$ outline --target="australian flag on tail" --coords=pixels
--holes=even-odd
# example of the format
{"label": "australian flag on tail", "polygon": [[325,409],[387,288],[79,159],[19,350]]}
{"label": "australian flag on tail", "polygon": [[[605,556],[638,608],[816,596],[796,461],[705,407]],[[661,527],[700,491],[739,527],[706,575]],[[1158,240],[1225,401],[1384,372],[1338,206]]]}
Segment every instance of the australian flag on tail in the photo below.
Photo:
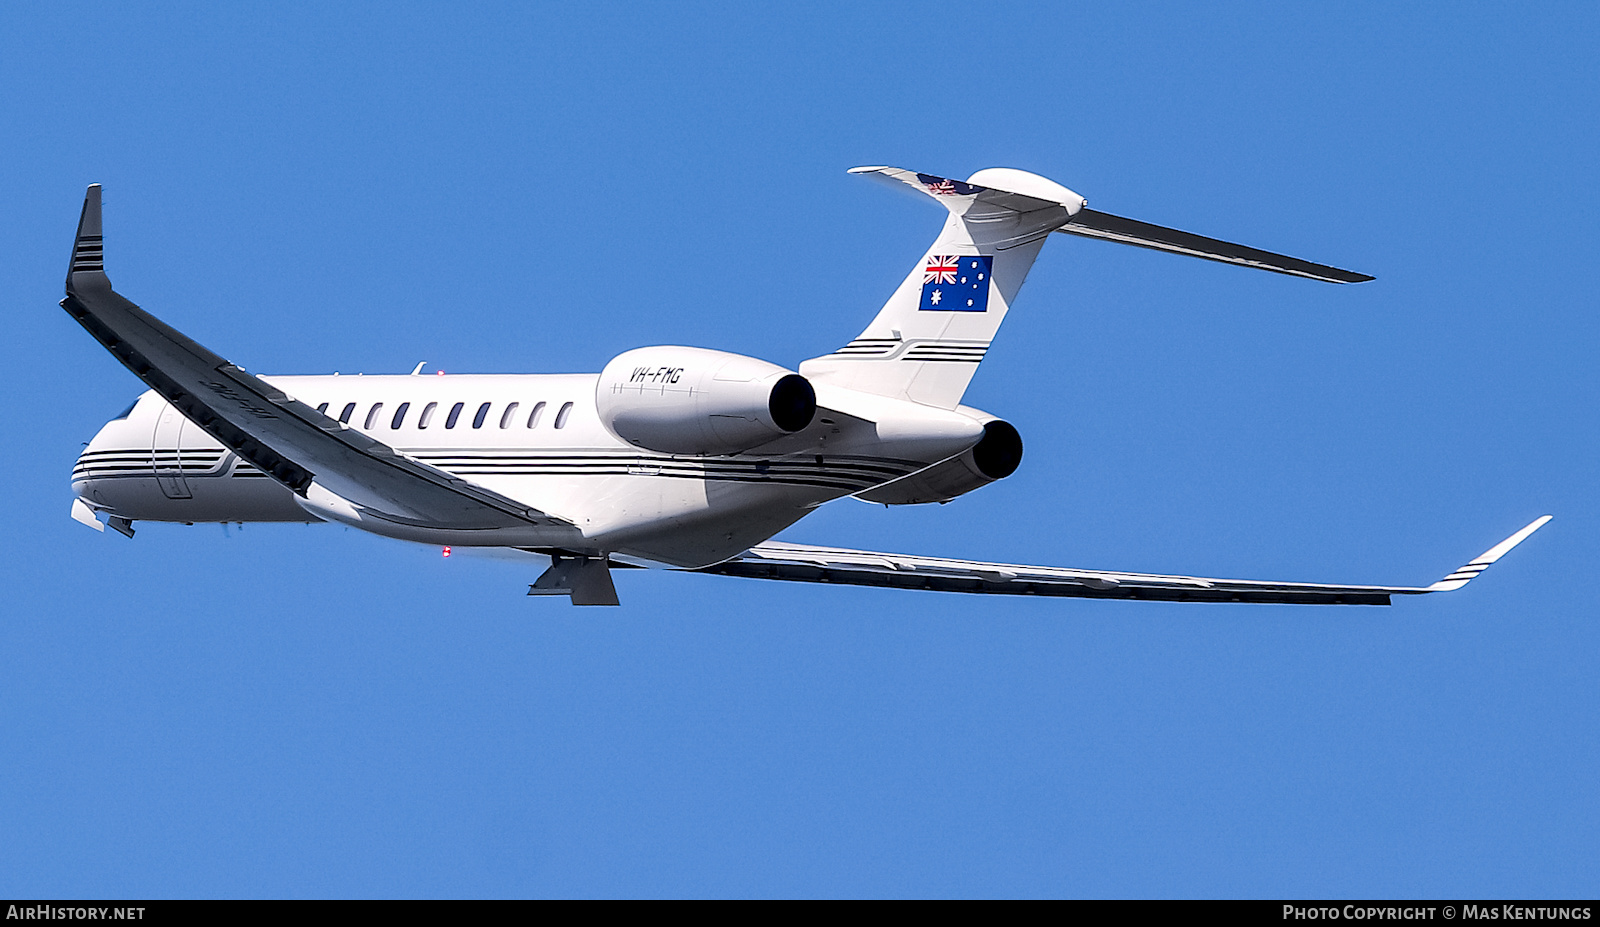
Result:
{"label": "australian flag on tail", "polygon": [[924,278],[919,309],[923,311],[945,311],[986,312],[989,297],[992,256],[976,255],[928,255],[924,268]]}

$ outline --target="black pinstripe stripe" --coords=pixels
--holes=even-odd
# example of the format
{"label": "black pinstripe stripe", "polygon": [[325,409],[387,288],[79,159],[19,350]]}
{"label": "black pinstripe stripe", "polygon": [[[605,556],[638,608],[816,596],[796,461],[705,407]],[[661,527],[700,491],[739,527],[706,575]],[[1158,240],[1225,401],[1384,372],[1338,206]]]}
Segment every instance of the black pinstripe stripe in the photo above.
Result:
{"label": "black pinstripe stripe", "polygon": [[[632,454],[566,455],[471,452],[444,454],[417,454],[417,459],[461,476],[526,476],[549,475],[597,476],[648,476],[679,479],[808,486],[856,491],[903,476],[924,466],[918,462],[881,458],[823,458],[821,462],[810,460],[744,461],[639,458]],[[92,462],[86,455],[74,469],[73,478],[153,477],[149,455],[116,451],[98,452]],[[183,476],[199,478],[222,474],[214,471],[225,454],[213,451],[183,456]],[[250,478],[266,475],[237,457],[232,476]]]}

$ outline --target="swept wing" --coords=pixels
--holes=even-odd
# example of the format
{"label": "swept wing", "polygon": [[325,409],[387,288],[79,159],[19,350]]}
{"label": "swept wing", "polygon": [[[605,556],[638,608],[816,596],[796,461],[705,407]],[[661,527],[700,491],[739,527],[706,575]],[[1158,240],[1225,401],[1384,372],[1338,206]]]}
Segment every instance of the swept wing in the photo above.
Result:
{"label": "swept wing", "polygon": [[100,185],[88,187],[61,306],[146,384],[225,446],[302,497],[317,486],[388,521],[421,527],[462,530],[571,526],[567,522],[407,456],[316,411],[195,342],[115,292],[103,269]]}
{"label": "swept wing", "polygon": [[1550,520],[1546,514],[1436,583],[1424,587],[1325,584],[1193,577],[980,562],[774,542],[758,545],[732,560],[695,572],[778,580],[986,594],[1025,595],[1190,602],[1243,602],[1296,604],[1389,605],[1391,595],[1410,595],[1457,590]]}

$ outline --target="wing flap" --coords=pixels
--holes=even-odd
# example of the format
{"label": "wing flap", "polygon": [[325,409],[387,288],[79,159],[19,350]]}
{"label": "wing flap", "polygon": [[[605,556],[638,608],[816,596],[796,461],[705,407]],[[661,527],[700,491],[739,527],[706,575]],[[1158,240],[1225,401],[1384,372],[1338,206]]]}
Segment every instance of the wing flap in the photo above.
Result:
{"label": "wing flap", "polygon": [[392,447],[342,425],[217,355],[115,292],[103,269],[101,254],[100,186],[88,188],[61,306],[131,371],[197,425],[247,461],[303,497],[314,480],[332,492],[389,520],[432,527],[467,530],[535,526],[567,526],[568,522],[398,453]]}

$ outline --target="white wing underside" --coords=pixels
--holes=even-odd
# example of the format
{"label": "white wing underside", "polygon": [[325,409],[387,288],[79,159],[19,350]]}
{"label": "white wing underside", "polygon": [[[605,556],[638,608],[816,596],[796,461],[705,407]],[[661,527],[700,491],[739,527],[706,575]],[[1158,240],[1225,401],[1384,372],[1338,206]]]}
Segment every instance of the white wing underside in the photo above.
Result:
{"label": "white wing underside", "polygon": [[730,561],[698,571],[751,578],[954,592],[1190,602],[1235,602],[1311,604],[1388,605],[1392,596],[1457,590],[1551,519],[1547,514],[1429,587],[1349,585],[1212,578],[1088,570],[1045,566],[992,563],[774,542],[758,545]]}

